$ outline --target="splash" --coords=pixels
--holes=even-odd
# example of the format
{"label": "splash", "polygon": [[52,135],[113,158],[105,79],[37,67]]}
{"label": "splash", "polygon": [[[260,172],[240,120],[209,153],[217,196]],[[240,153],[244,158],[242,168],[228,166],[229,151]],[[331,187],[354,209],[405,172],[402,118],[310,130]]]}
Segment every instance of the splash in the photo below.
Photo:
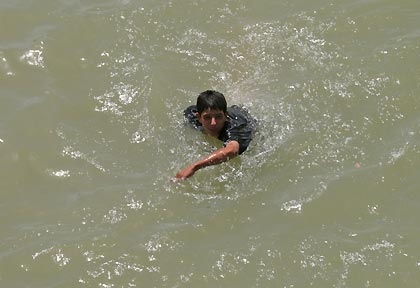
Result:
{"label": "splash", "polygon": [[21,61],[31,66],[37,66],[35,67],[45,68],[44,57],[44,44],[41,40],[41,43],[35,49],[31,49],[25,52],[20,58]]}

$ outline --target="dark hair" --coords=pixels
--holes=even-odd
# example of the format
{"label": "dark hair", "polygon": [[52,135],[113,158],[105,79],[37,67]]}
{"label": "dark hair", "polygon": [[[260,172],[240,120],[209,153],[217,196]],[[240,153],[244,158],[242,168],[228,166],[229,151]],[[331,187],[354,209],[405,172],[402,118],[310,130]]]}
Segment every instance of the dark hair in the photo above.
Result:
{"label": "dark hair", "polygon": [[199,94],[198,98],[197,99],[197,110],[200,115],[204,110],[210,109],[209,108],[213,110],[222,110],[225,114],[227,111],[227,103],[225,98],[223,94],[219,92],[212,90],[208,90]]}

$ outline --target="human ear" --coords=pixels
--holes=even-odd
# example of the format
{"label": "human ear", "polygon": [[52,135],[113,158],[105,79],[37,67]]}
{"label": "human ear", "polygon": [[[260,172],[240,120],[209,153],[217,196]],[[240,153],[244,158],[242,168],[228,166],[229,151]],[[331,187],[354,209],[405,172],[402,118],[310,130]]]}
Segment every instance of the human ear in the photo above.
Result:
{"label": "human ear", "polygon": [[202,123],[200,113],[199,112],[195,112],[195,115],[199,122]]}

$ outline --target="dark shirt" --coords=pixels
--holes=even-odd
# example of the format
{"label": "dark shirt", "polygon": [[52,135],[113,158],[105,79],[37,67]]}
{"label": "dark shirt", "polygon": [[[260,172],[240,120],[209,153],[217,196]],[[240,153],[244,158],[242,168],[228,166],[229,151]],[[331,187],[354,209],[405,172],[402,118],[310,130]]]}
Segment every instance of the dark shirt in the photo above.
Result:
{"label": "dark shirt", "polygon": [[[221,132],[218,139],[224,142],[224,147],[229,142],[233,140],[239,142],[239,154],[241,154],[246,150],[250,143],[252,139],[257,128],[257,124],[256,120],[252,117],[246,109],[235,105],[227,108],[227,119]],[[203,130],[202,124],[198,120],[196,116],[197,109],[195,104],[184,110],[184,116],[193,127],[200,130]]]}

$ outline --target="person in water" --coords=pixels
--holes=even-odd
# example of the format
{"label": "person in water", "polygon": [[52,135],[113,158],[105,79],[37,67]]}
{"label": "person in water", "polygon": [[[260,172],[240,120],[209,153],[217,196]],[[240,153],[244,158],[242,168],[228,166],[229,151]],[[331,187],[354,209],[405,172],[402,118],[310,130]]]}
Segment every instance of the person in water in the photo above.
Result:
{"label": "person in water", "polygon": [[192,176],[195,172],[204,167],[219,164],[229,160],[244,152],[250,144],[257,127],[257,121],[250,115],[246,109],[235,105],[228,107],[225,97],[222,93],[212,90],[208,90],[199,94],[197,98],[197,104],[190,106],[184,110],[184,115],[187,121],[195,128],[210,136],[217,138],[225,143],[223,147],[217,150],[200,160],[191,164],[177,173],[176,179],[184,179]]}

